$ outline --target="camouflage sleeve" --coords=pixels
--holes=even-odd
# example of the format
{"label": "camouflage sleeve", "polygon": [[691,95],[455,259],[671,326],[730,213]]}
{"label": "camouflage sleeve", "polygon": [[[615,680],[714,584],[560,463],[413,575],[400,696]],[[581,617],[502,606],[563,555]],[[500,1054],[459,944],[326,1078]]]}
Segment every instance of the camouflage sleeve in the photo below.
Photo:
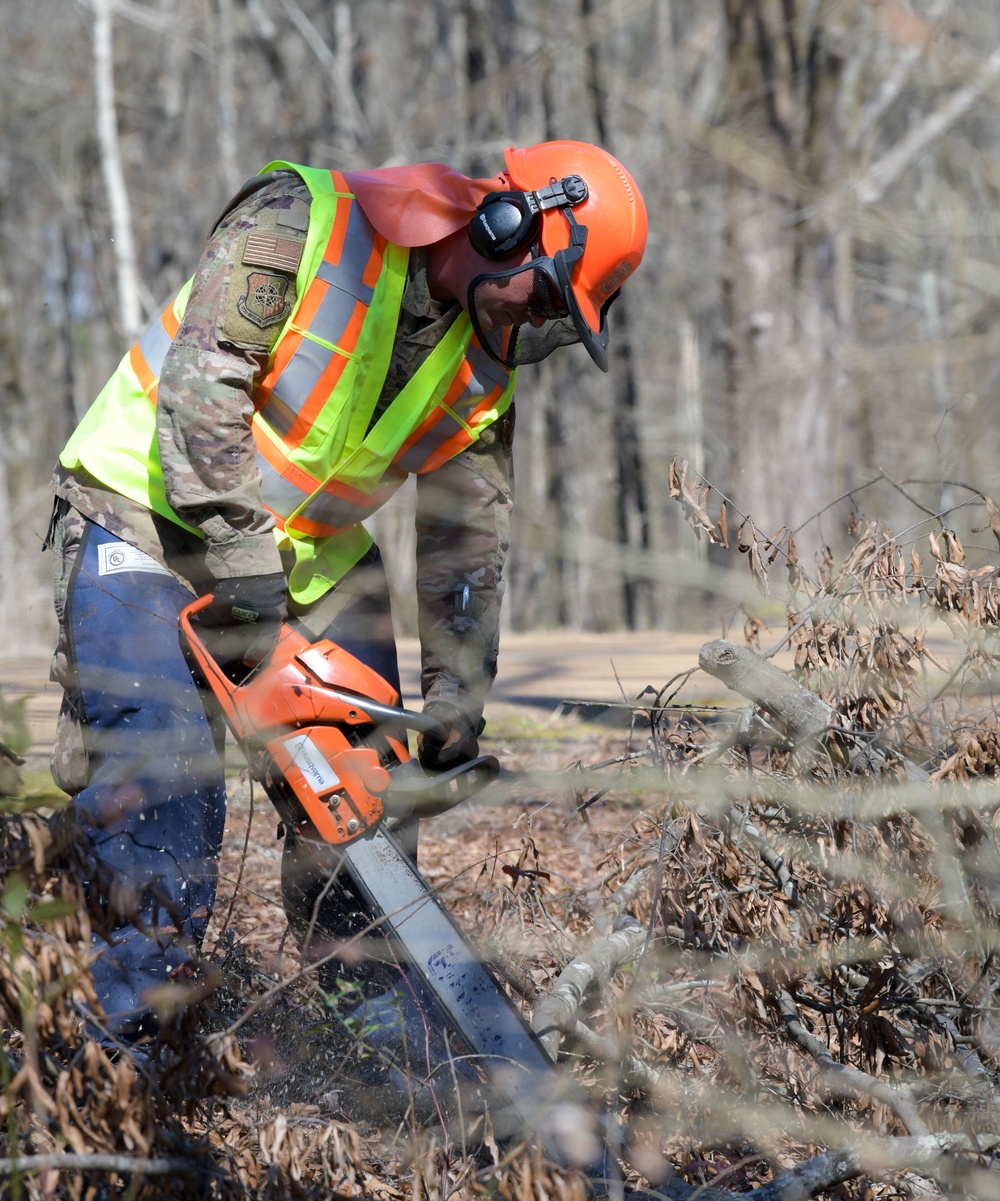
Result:
{"label": "camouflage sleeve", "polygon": [[435,471],[417,478],[417,598],[422,657],[422,691],[425,699],[446,699],[462,706],[477,723],[497,670],[500,612],[503,589],[502,570],[508,547],[513,491],[512,445],[514,414],[513,407],[471,447]]}
{"label": "camouflage sleeve", "polygon": [[211,234],[193,280],[190,297],[179,329],[166,356],[158,387],[157,436],[167,499],[179,516],[205,536],[207,569],[217,578],[274,572],[282,568],[273,534],[274,518],[263,506],[252,427],[254,385],[266,368],[269,354],[295,304],[295,271],[304,244],[309,210],[307,189],[297,178],[283,173],[247,187],[228,210]]}

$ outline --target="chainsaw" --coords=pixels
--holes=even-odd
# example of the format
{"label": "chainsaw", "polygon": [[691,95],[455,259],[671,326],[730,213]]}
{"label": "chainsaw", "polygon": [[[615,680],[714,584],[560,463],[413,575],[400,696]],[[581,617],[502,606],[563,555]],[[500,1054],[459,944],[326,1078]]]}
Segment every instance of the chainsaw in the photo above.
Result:
{"label": "chainsaw", "polygon": [[438,775],[427,775],[408,754],[407,730],[443,732],[435,720],[401,707],[399,693],[382,677],[330,640],[312,642],[285,624],[268,663],[237,684],[210,654],[197,629],[197,616],[213,599],[210,594],[190,604],[180,615],[180,627],[195,667],[219,705],[229,727],[247,757],[252,777],[261,783],[284,826],[303,839],[335,846],[341,866],[399,958],[415,971],[446,1027],[461,1035],[491,1087],[490,1119],[497,1138],[533,1135],[553,1157],[565,1161],[554,1126],[565,1125],[567,1103],[579,1104],[581,1095],[551,1061],[536,1036],[422,876],[389,825],[393,819],[445,810],[495,780],[500,768],[494,756],[483,756]]}

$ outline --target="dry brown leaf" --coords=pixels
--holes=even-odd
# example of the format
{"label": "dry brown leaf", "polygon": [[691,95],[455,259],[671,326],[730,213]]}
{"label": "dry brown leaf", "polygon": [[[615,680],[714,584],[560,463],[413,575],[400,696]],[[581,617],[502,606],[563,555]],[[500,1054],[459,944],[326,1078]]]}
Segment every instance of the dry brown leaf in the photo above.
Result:
{"label": "dry brown leaf", "polygon": [[[668,485],[670,498],[678,500],[684,510],[685,519],[699,538],[703,532],[714,543],[728,546],[728,530],[717,529],[709,514],[706,507],[711,488],[690,466],[686,460],[675,456],[670,463],[668,471]],[[725,517],[725,503],[720,520]]]}
{"label": "dry brown leaf", "polygon": [[1000,548],[1000,511],[990,496],[982,493],[982,498],[986,506],[989,520],[989,527],[976,527],[974,532],[981,532],[981,528],[990,528],[995,537]]}

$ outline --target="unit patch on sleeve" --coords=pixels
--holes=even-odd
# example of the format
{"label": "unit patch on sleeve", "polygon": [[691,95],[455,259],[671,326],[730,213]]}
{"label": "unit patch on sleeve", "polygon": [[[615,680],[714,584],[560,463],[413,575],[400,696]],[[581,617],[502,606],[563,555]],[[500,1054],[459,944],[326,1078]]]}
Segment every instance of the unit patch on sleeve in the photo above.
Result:
{"label": "unit patch on sleeve", "polygon": [[239,313],[259,328],[264,329],[283,322],[289,309],[289,304],[287,296],[290,281],[283,276],[257,271],[253,271],[246,274],[246,292],[237,299],[236,306]]}

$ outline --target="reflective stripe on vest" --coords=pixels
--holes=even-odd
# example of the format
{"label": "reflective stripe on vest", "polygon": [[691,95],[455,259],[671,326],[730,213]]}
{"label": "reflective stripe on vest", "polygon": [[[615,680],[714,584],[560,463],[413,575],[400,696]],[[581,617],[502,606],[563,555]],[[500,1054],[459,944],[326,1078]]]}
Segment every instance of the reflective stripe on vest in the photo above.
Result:
{"label": "reflective stripe on vest", "polygon": [[[475,441],[474,428],[499,400],[508,384],[508,375],[474,341],[441,402],[408,437],[371,492],[334,479],[321,480],[296,464],[286,449],[303,409],[312,408],[318,383],[331,373],[331,363],[342,371],[346,352],[342,343],[332,352],[299,334],[298,344],[283,371],[269,373],[279,379],[258,415],[281,441],[267,437],[267,431],[254,424],[258,465],[262,474],[262,497],[284,531],[290,524],[313,537],[329,536],[356,524],[380,509],[410,473],[421,474],[435,469]],[[131,350],[130,361],[148,399],[155,405],[158,377],[173,335],[179,323],[171,304]],[[353,314],[361,299],[351,296],[350,307],[341,298],[351,294],[332,288],[334,295],[330,304],[321,296],[317,317],[330,318],[341,304],[340,316],[348,306]],[[310,336],[324,336],[329,329],[314,322],[309,328]],[[313,364],[316,382],[307,390],[306,364]],[[291,388],[295,383],[304,387],[297,399]],[[279,399],[277,387],[292,400]]]}
{"label": "reflective stripe on vest", "polygon": [[437,408],[409,438],[394,461],[395,465],[406,472],[419,474],[435,469],[472,442],[467,432],[496,402],[506,389],[509,377],[506,372],[487,355],[474,341],[468,348],[465,360],[443,401],[447,408]]}
{"label": "reflective stripe on vest", "polygon": [[186,285],[180,296],[166,308],[159,319],[154,321],[129,352],[129,361],[145,394],[154,406],[157,399],[158,381],[167,352],[180,324],[179,315],[186,305],[190,287]]}
{"label": "reflective stripe on vest", "polygon": [[[280,447],[266,437],[267,430],[258,430],[258,462],[263,473],[262,494],[268,507],[277,515],[280,528],[320,537],[332,535],[365,519],[385,503],[410,473],[421,474],[433,470],[473,443],[482,428],[500,415],[497,407],[506,392],[508,376],[477,346],[468,348],[453,379],[442,396],[414,431],[400,430],[397,439],[402,442],[392,459],[383,459],[375,481],[360,487],[337,474],[321,479],[298,466],[293,457],[283,457]],[[391,405],[384,418],[391,422],[393,410]]]}
{"label": "reflective stripe on vest", "polygon": [[[351,360],[382,270],[386,241],[374,231],[356,202],[344,198],[337,203],[333,226],[320,264],[274,352],[271,368],[259,384],[255,396],[258,413],[289,447],[302,444]],[[334,184],[347,188],[341,177],[334,175]]]}

